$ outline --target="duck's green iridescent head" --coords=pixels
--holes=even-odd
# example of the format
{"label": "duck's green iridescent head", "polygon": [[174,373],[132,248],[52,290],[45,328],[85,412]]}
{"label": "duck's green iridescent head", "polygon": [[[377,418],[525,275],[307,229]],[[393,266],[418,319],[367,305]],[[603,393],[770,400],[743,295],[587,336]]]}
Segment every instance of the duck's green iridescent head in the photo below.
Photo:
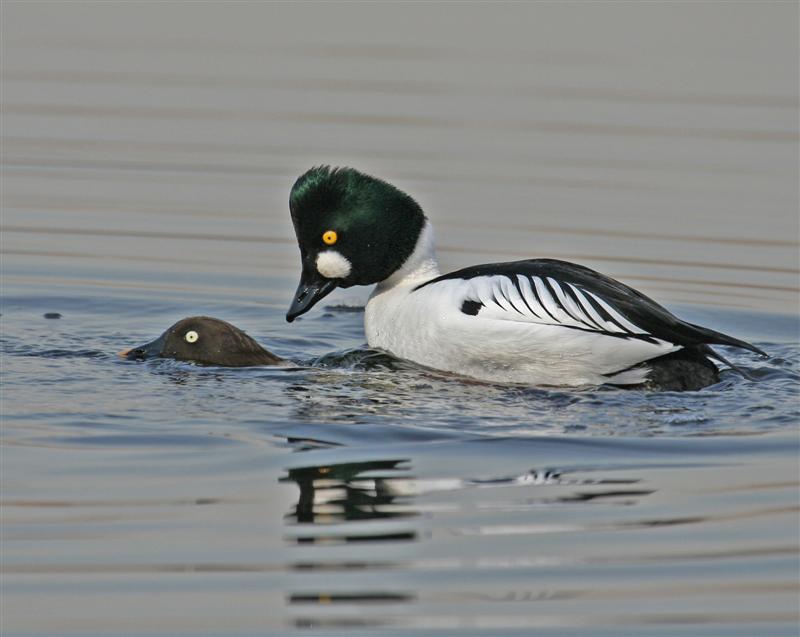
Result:
{"label": "duck's green iridescent head", "polygon": [[310,169],[295,182],[290,195],[290,210],[301,254],[302,264],[301,282],[287,316],[288,322],[309,310],[318,301],[336,288],[373,284],[384,280],[401,267],[412,253],[425,222],[423,211],[411,197],[386,182],[349,168],[335,168],[321,166]]}

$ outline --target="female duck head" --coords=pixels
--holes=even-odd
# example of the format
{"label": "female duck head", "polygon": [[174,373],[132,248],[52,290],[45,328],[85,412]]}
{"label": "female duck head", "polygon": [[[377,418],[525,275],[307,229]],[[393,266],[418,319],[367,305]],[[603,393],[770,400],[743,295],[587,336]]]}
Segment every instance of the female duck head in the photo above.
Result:
{"label": "female duck head", "polygon": [[280,363],[281,359],[265,349],[243,331],[231,324],[216,318],[200,316],[182,319],[170,327],[160,336],[150,343],[119,352],[119,356],[132,360],[139,360],[149,358],[169,358],[209,365],[235,367],[270,365]]}
{"label": "female duck head", "polygon": [[373,284],[384,280],[401,267],[413,252],[426,221],[422,209],[411,197],[386,182],[351,169],[321,166],[310,169],[295,182],[290,195],[290,210],[301,254],[302,266],[301,280],[286,318],[290,322],[313,307],[318,301],[338,287]]}

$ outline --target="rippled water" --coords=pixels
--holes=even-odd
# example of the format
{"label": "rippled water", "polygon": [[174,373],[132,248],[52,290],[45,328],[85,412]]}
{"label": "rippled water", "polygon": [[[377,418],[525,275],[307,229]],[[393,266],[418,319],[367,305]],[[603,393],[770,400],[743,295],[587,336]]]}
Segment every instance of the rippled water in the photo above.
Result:
{"label": "rippled water", "polygon": [[[800,329],[798,322],[797,6],[786,4],[381,5],[16,4],[3,6],[2,431],[2,634],[276,634],[318,631],[333,635],[796,635],[798,620]],[[290,327],[283,318],[300,269],[285,202],[292,179],[310,164],[348,163],[389,179],[415,195],[435,223],[443,268],[532,256],[568,258],[637,285],[689,320],[750,340],[771,354],[769,361],[727,350],[755,381],[724,371],[721,383],[697,393],[654,393],[611,389],[561,390],[477,384],[403,363],[365,349],[361,309],[366,291],[341,291]],[[224,369],[167,361],[125,362],[114,352],[150,340],[180,317],[204,313],[234,322],[290,363],[272,368]]]}
{"label": "rippled water", "polygon": [[[140,342],[181,312],[184,303],[34,296],[4,298],[4,594],[8,624],[22,633],[103,632],[254,632],[300,628],[446,630],[479,635],[501,630],[526,634],[534,627],[608,630],[606,634],[659,634],[660,626],[708,626],[707,634],[791,633],[797,592],[797,385],[800,360],[791,320],[758,315],[771,336],[757,341],[777,357],[757,364],[737,357],[759,380],[753,383],[729,373],[717,387],[689,394],[609,390],[560,391],[476,385],[399,364],[358,347],[361,337],[361,313],[327,310],[286,329],[278,312],[230,302],[203,306],[236,321],[299,366],[253,369],[205,368],[171,361],[125,362],[112,353],[123,344]],[[57,321],[42,318],[44,308],[63,314]]]}

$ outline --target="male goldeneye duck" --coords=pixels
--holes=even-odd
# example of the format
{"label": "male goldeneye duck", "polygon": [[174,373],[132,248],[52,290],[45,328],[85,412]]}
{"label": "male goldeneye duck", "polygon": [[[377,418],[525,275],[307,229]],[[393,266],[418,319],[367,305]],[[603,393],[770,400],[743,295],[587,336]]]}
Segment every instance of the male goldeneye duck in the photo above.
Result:
{"label": "male goldeneye duck", "polygon": [[563,386],[579,386],[604,384],[649,386],[664,389],[696,389],[719,381],[718,371],[709,357],[728,363],[709,344],[735,346],[766,356],[759,348],[730,336],[683,321],[641,293],[624,284],[581,265],[547,258],[479,265],[442,275],[436,261],[432,226],[413,198],[386,182],[351,169],[322,166],[310,169],[295,182],[290,195],[290,210],[302,258],[302,276],[286,320],[293,321],[336,288],[378,283],[365,308],[365,331],[369,345],[418,364],[487,381]]}
{"label": "male goldeneye duck", "polygon": [[155,357],[168,358],[207,365],[233,367],[272,365],[282,362],[280,358],[265,349],[243,331],[231,324],[216,318],[201,316],[183,318],[169,328],[155,340],[144,345],[119,352],[119,356],[133,360]]}

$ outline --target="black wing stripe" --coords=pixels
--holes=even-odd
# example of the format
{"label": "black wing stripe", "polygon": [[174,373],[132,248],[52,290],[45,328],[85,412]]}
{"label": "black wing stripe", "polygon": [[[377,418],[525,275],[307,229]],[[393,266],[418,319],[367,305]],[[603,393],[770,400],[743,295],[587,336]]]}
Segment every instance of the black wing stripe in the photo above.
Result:
{"label": "black wing stripe", "polygon": [[508,308],[502,305],[498,299],[495,292],[494,288],[492,291],[492,295],[491,300],[494,304],[502,310],[504,311],[508,311]]}
{"label": "black wing stripe", "polygon": [[[609,321],[615,325],[619,326],[626,334],[644,341],[656,344],[660,341],[648,333],[638,328],[627,320],[621,314],[617,313],[619,318],[615,317],[611,312],[616,312],[611,306],[607,304],[595,294],[587,291],[590,299],[601,312],[601,316],[607,316]],[[631,330],[627,325],[635,329],[636,331]]]}
{"label": "black wing stripe", "polygon": [[598,301],[596,296],[590,293],[587,300],[591,303],[595,310],[602,318],[605,322],[613,324],[622,331],[629,334],[633,334],[634,332],[628,329],[613,318],[613,317]]}
{"label": "black wing stripe", "polygon": [[[525,317],[525,314],[516,307],[509,295],[506,294],[504,290],[501,289],[497,291],[500,292],[501,296],[511,307],[515,311],[519,314]],[[508,308],[503,308],[507,311],[508,311]]]}
{"label": "black wing stripe", "polygon": [[533,309],[538,318],[543,319],[545,318],[546,310],[537,297],[532,286],[532,281],[528,276],[522,275],[517,275],[518,282],[523,291],[523,296],[525,300]]}
{"label": "black wing stripe", "polygon": [[569,288],[567,284],[559,285],[561,291],[562,301],[572,314],[577,316],[581,323],[595,330],[597,327],[592,321],[576,298],[573,292]]}
{"label": "black wing stripe", "polygon": [[546,323],[542,325],[551,325],[555,327],[560,327],[598,334],[628,340],[633,339],[655,344],[660,343],[657,339],[646,334],[638,334],[615,332],[605,330],[599,331],[595,328],[582,327],[560,323],[556,324],[548,324]]}
{"label": "black wing stripe", "polygon": [[539,314],[535,311],[533,309],[528,302],[522,288],[522,286],[519,280],[519,275],[514,277],[510,277],[517,290],[518,293],[523,302],[533,316],[540,318]]}
{"label": "black wing stripe", "polygon": [[620,312],[612,305],[596,293],[586,291],[612,316],[614,321],[625,329],[635,334],[649,334],[648,330],[644,329],[633,323]]}
{"label": "black wing stripe", "polygon": [[544,311],[551,319],[557,323],[559,323],[558,319],[549,311],[540,294],[538,288],[536,284],[536,276],[531,278],[532,281],[531,288],[534,295],[538,303],[543,309]]}
{"label": "black wing stripe", "polygon": [[588,290],[579,288],[570,283],[563,283],[551,277],[545,277],[502,274],[480,278],[474,289],[475,298],[470,300],[468,312],[462,307],[464,313],[476,312],[488,303],[493,305],[503,313],[515,313],[530,320],[534,318],[547,324],[626,338],[632,338],[658,344],[659,340],[635,325],[603,298]]}
{"label": "black wing stripe", "polygon": [[567,295],[570,298],[577,308],[579,308],[584,318],[583,322],[591,327],[597,328],[602,331],[607,331],[607,328],[599,324],[594,318],[581,301],[579,294],[571,284],[562,287],[566,297]]}
{"label": "black wing stripe", "polygon": [[514,289],[512,286],[512,281],[511,277],[503,276],[499,281],[499,286],[505,299],[507,299],[513,309],[523,316],[527,316],[527,314],[519,309],[514,301]]}
{"label": "black wing stripe", "polygon": [[582,318],[576,314],[580,313],[579,307],[570,307],[570,301],[559,283],[555,279],[548,277],[545,281],[553,294],[555,299],[567,315],[580,324],[588,327],[594,330],[594,326],[585,320],[585,317]]}
{"label": "black wing stripe", "polygon": [[504,311],[509,311],[513,310],[524,317],[526,315],[516,307],[510,297],[499,283],[499,281],[491,281],[492,296],[493,300]]}
{"label": "black wing stripe", "polygon": [[580,289],[569,283],[568,287],[578,301],[580,305],[591,321],[597,325],[600,330],[608,331],[609,327],[603,319],[594,308],[589,300]]}

